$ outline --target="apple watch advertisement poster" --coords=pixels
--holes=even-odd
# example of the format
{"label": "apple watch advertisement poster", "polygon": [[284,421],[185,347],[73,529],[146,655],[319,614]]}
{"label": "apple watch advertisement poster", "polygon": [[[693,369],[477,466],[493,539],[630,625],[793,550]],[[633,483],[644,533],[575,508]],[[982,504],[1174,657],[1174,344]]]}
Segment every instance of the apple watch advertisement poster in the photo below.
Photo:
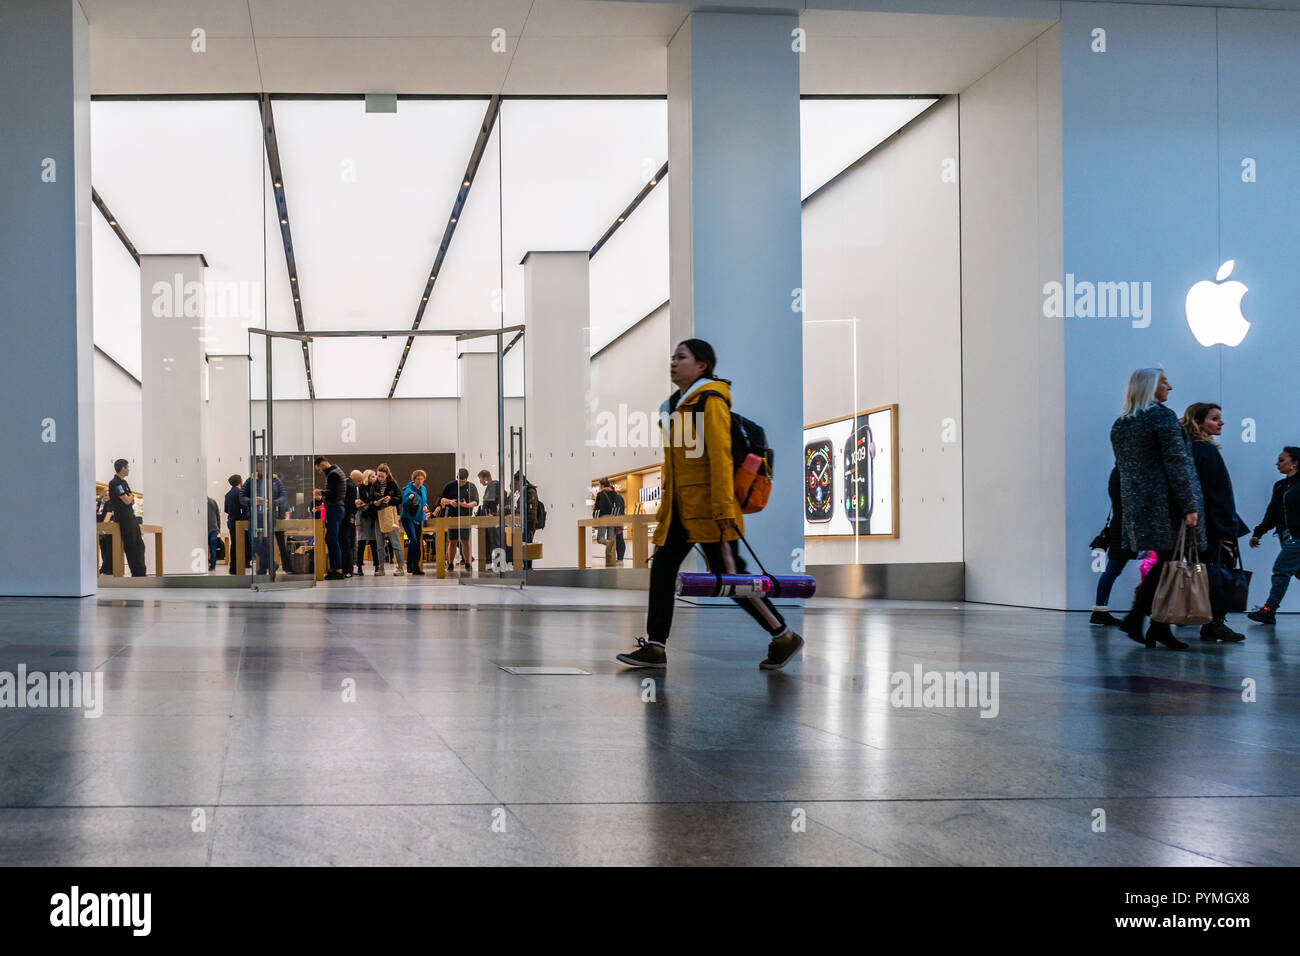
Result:
{"label": "apple watch advertisement poster", "polygon": [[897,405],[892,405],[804,427],[804,520],[806,536],[873,536],[896,537],[896,449]]}

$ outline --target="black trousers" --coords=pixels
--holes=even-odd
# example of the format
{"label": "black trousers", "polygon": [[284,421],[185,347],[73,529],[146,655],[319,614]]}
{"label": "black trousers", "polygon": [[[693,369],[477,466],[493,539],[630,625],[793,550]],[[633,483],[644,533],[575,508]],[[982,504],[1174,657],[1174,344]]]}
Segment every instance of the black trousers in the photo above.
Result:
{"label": "black trousers", "polygon": [[[688,539],[685,528],[673,517],[665,543],[655,551],[651,564],[647,628],[648,639],[666,644],[671,627],[675,601],[676,577],[681,565],[694,546]],[[775,635],[785,628],[785,621],[770,600],[765,598],[733,598],[767,633]],[[725,545],[731,550],[736,573],[745,573],[746,564],[740,555],[738,541],[700,543],[709,570],[716,573],[726,571],[722,549]],[[760,604],[767,609],[778,623],[774,629],[757,608]]]}
{"label": "black trousers", "polygon": [[138,520],[123,521],[121,528],[122,544],[125,557],[130,569],[131,576],[145,576],[147,572],[145,560],[145,547]]}
{"label": "black trousers", "polygon": [[340,528],[339,536],[342,553],[342,565],[339,570],[351,573],[357,562],[357,541],[356,526],[353,520],[345,517]]}

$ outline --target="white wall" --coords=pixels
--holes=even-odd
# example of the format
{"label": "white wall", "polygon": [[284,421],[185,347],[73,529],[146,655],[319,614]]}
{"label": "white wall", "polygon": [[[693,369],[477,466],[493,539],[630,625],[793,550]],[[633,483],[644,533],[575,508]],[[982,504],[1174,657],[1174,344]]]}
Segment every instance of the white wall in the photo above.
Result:
{"label": "white wall", "polygon": [[274,450],[277,455],[322,453],[347,451],[362,454],[411,453],[452,451],[456,450],[457,416],[457,398],[433,398],[429,399],[290,400],[274,402]]}
{"label": "white wall", "polygon": [[963,349],[966,597],[974,601],[1048,607],[1065,607],[1065,525],[1064,344],[1062,323],[1043,320],[1041,290],[1045,282],[1062,274],[1060,29],[1057,25],[996,68],[961,94]]}
{"label": "white wall", "polygon": [[[119,458],[126,458],[135,467],[142,460],[142,409],[140,384],[97,350],[94,354],[94,445],[93,476],[96,481],[106,482],[113,474],[112,463]],[[144,488],[140,487],[141,492],[147,494]]]}
{"label": "white wall", "polygon": [[207,463],[208,467],[208,495],[221,505],[230,487],[228,479],[231,474],[246,475],[250,473],[249,361],[247,355],[210,355],[208,361],[209,399],[207,403],[208,429]]}
{"label": "white wall", "polygon": [[[647,437],[654,442],[658,428],[658,407],[674,389],[668,376],[668,361],[672,344],[669,340],[669,308],[666,303],[594,356],[591,362],[591,433],[593,443],[599,437],[598,426],[609,418],[601,416],[605,413],[613,416],[612,421],[636,424],[634,414],[645,417]],[[662,450],[631,439],[639,438],[634,428],[620,427],[613,435],[614,444],[603,447],[593,444],[588,449],[590,479],[635,470],[662,462]],[[725,368],[719,372],[726,376]]]}
{"label": "white wall", "polygon": [[[962,559],[960,196],[955,176],[944,178],[944,162],[958,157],[958,109],[955,97],[940,102],[803,204],[804,345],[803,380],[804,424],[810,424],[893,403],[899,404],[899,537],[895,539],[805,539],[808,564],[957,562]],[[957,442],[943,442],[943,420],[955,420]],[[800,468],[800,462],[777,462],[777,468]]]}

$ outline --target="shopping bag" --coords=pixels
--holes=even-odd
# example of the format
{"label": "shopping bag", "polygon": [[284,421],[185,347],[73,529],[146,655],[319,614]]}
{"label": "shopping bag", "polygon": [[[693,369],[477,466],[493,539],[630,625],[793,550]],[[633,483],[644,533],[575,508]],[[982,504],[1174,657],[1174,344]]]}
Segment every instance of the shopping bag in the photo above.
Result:
{"label": "shopping bag", "polygon": [[1226,612],[1245,612],[1248,607],[1249,586],[1253,572],[1243,569],[1240,550],[1228,548],[1221,548],[1215,564],[1208,567],[1212,595]]}
{"label": "shopping bag", "polygon": [[1201,562],[1194,535],[1189,543],[1187,539],[1187,526],[1183,525],[1180,531],[1177,545],[1171,560],[1163,564],[1152,605],[1151,617],[1153,621],[1175,625],[1197,625],[1210,623],[1213,619],[1210,602],[1209,577],[1207,566]]}
{"label": "shopping bag", "polygon": [[400,523],[397,508],[391,505],[379,509],[378,514],[378,524],[381,533],[386,534],[396,530],[400,527]]}

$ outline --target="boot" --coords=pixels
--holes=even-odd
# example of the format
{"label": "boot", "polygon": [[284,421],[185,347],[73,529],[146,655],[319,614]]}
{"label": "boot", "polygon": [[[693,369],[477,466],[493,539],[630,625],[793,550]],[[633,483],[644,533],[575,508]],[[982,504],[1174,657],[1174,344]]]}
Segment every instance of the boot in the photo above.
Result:
{"label": "boot", "polygon": [[1185,650],[1190,646],[1176,637],[1168,623],[1157,622],[1153,621],[1148,630],[1146,640],[1146,647],[1154,647],[1157,642],[1170,649],[1177,650]]}
{"label": "boot", "polygon": [[1090,626],[1094,626],[1098,627],[1105,626],[1122,626],[1121,620],[1110,614],[1108,608],[1094,608],[1089,621]]}

